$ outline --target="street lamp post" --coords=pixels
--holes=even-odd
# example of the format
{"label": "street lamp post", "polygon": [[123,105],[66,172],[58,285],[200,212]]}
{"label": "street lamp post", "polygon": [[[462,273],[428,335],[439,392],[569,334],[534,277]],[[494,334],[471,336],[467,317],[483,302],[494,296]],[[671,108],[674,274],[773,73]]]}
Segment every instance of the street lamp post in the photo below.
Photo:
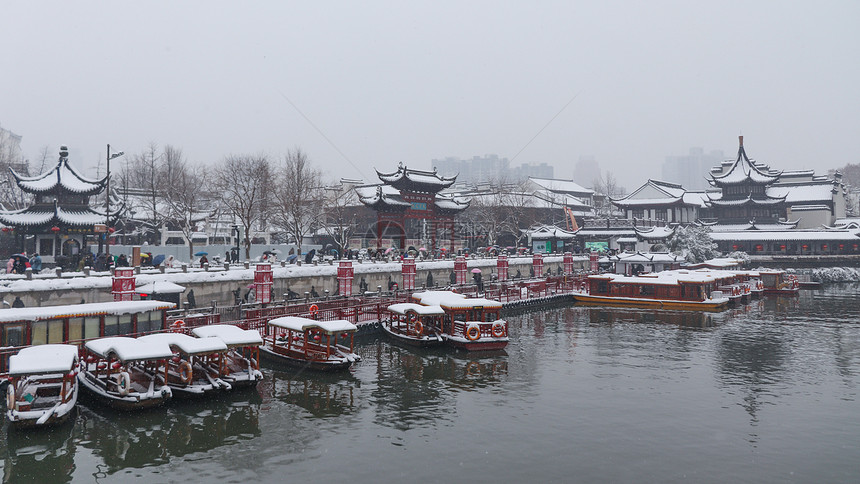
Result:
{"label": "street lamp post", "polygon": [[107,144],[106,159],[107,159],[106,170],[106,221],[105,244],[105,251],[109,261],[110,251],[110,244],[109,240],[110,234],[110,224],[111,226],[110,217],[110,161],[124,154],[123,150],[111,155],[110,144]]}

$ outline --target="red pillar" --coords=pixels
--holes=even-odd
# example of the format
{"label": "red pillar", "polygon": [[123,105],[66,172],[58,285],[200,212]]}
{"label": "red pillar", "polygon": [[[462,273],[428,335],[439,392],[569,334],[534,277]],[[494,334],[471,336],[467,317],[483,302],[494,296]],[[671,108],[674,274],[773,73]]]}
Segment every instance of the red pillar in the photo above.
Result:
{"label": "red pillar", "polygon": [[497,257],[497,265],[498,281],[504,281],[508,280],[508,262],[507,255],[502,254]]}
{"label": "red pillar", "polygon": [[112,293],[114,301],[131,301],[136,288],[135,279],[133,272],[133,268],[129,267],[115,268],[112,284]]}
{"label": "red pillar", "polygon": [[339,284],[339,295],[347,297],[351,296],[354,277],[354,270],[352,265],[352,261],[339,261],[338,271],[337,276]]}
{"label": "red pillar", "polygon": [[533,254],[533,268],[535,277],[543,277],[543,258],[542,254]]}
{"label": "red pillar", "polygon": [[261,263],[256,265],[254,276],[255,292],[255,298],[258,303],[267,304],[271,302],[271,294],[273,281],[272,274],[271,264],[267,263]]}
{"label": "red pillar", "polygon": [[454,264],[455,268],[456,282],[458,284],[467,284],[467,264],[464,256],[457,256]]}
{"label": "red pillar", "polygon": [[403,289],[408,290],[415,290],[415,280],[417,271],[415,258],[408,257],[403,260],[402,267],[402,271]]}
{"label": "red pillar", "polygon": [[563,257],[564,273],[567,274],[573,274],[573,256],[571,252],[565,252]]}

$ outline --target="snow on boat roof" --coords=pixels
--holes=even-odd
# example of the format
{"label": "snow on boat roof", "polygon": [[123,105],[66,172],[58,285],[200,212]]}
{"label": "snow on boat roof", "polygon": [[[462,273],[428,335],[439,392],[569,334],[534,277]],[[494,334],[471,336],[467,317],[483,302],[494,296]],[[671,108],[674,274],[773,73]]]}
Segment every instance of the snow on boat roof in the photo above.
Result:
{"label": "snow on boat roof", "polygon": [[139,313],[156,310],[171,309],[175,307],[174,303],[159,301],[123,301],[119,302],[108,302],[70,305],[6,309],[0,310],[0,322],[29,321],[37,321],[50,319],[79,317],[109,314],[122,314]]}
{"label": "snow on boat roof", "polygon": [[170,294],[181,293],[185,291],[185,287],[165,280],[161,281],[156,281],[137,287],[135,291],[136,293],[153,294]]}
{"label": "snow on boat roof", "polygon": [[129,361],[168,358],[172,357],[173,353],[168,344],[161,341],[140,341],[142,340],[126,337],[109,337],[88,341],[85,345],[88,350],[102,357],[106,357],[113,352],[121,361]]}
{"label": "snow on boat roof", "polygon": [[295,316],[287,316],[270,320],[269,324],[274,326],[293,331],[304,331],[310,329],[319,329],[329,334],[347,331],[357,331],[357,326],[350,322],[345,320],[319,321]]}
{"label": "snow on boat roof", "polygon": [[408,311],[413,311],[420,315],[443,315],[444,311],[442,307],[437,305],[424,305],[413,303],[399,303],[388,306],[389,311],[403,315]]}
{"label": "snow on boat roof", "polygon": [[434,305],[439,305],[440,301],[452,299],[461,299],[467,296],[451,291],[424,291],[422,292],[417,292],[412,294],[412,297],[418,301],[423,305],[431,306]]}
{"label": "snow on boat roof", "polygon": [[504,305],[501,302],[484,298],[464,298],[460,299],[451,299],[439,302],[441,307],[449,309],[465,309],[477,307],[488,308],[500,308]]}
{"label": "snow on boat roof", "polygon": [[15,375],[45,373],[58,373],[70,371],[74,366],[78,352],[78,348],[72,345],[60,344],[46,344],[27,347],[20,350],[18,354],[11,356],[9,360],[9,375]]}
{"label": "snow on boat roof", "polygon": [[258,330],[245,330],[233,325],[208,325],[194,328],[192,332],[195,336],[202,337],[216,337],[220,339],[229,346],[260,346],[263,342]]}
{"label": "snow on boat roof", "polygon": [[659,285],[676,285],[679,283],[704,283],[715,282],[721,279],[729,277],[733,277],[735,273],[731,271],[720,271],[707,269],[693,270],[682,270],[684,269],[645,274],[634,276],[627,276],[619,274],[605,274],[589,276],[589,279],[606,279],[614,283],[652,284]]}
{"label": "snow on boat roof", "polygon": [[157,333],[138,337],[138,341],[152,342],[162,342],[170,346],[175,346],[182,352],[190,354],[203,354],[224,351],[227,349],[226,343],[219,338],[214,337],[196,338],[183,333]]}

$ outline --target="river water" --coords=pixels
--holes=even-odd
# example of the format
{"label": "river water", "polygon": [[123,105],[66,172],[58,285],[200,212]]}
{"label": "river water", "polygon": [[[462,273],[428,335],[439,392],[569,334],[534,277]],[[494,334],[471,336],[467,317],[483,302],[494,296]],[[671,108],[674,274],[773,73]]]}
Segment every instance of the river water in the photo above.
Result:
{"label": "river water", "polygon": [[483,355],[407,349],[391,345],[382,335],[363,337],[357,349],[364,359],[349,373],[336,376],[266,370],[258,389],[203,402],[173,402],[164,408],[137,414],[121,414],[92,405],[80,404],[74,421],[50,432],[16,432],[3,427],[0,443],[4,482],[480,482],[857,482],[860,477],[860,285],[831,285],[793,298],[766,298],[717,314],[561,306],[508,317],[512,342],[504,353]]}

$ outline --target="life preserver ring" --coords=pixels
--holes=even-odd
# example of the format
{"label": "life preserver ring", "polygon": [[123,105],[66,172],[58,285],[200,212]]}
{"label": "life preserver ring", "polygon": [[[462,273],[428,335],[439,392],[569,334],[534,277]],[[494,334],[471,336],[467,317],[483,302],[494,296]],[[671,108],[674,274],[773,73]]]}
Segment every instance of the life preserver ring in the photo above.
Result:
{"label": "life preserver ring", "polygon": [[424,326],[423,325],[420,321],[415,321],[414,324],[414,328],[417,334],[420,335],[423,333]]}
{"label": "life preserver ring", "polygon": [[191,365],[188,361],[182,361],[179,366],[178,370],[179,372],[179,376],[181,380],[185,385],[190,384],[192,380],[193,372]]}
{"label": "life preserver ring", "polygon": [[130,380],[130,375],[124,371],[116,374],[116,380],[117,390],[120,396],[127,396],[129,392],[131,383]]}
{"label": "life preserver ring", "polygon": [[466,366],[466,373],[467,375],[471,375],[476,374],[480,372],[480,366],[478,362],[474,361],[470,361]]}
{"label": "life preserver ring", "polygon": [[319,308],[317,304],[311,304],[309,307],[309,312],[311,316],[315,316],[318,314]]}
{"label": "life preserver ring", "polygon": [[500,322],[497,322],[493,324],[492,329],[492,335],[497,338],[501,338],[505,336],[506,330],[505,324],[504,324]]}
{"label": "life preserver ring", "polygon": [[476,326],[470,326],[466,329],[465,334],[466,338],[471,341],[475,341],[479,339],[481,335],[480,327]]}
{"label": "life preserver ring", "polygon": [[179,333],[184,332],[185,328],[185,324],[184,320],[180,319],[175,321],[171,324],[171,331]]}
{"label": "life preserver ring", "polygon": [[16,398],[15,391],[15,387],[13,383],[10,383],[7,387],[6,396],[6,400],[7,410],[15,410]]}

